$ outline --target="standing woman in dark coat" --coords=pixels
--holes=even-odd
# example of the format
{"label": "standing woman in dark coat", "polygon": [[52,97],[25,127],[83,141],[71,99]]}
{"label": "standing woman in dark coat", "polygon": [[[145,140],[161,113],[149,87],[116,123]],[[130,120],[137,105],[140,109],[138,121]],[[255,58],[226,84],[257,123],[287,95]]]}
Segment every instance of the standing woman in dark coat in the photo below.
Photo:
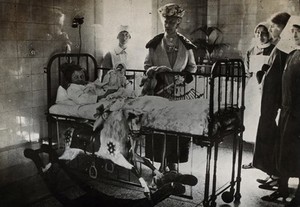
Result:
{"label": "standing woman in dark coat", "polygon": [[[279,191],[283,189],[287,189],[289,177],[295,177],[300,178],[300,16],[292,27],[292,32],[296,48],[297,49],[289,54],[284,72],[283,71],[282,84],[282,107],[280,115],[280,119],[279,124],[281,137],[279,145],[278,168],[280,175],[281,179],[285,180],[285,186],[279,186]],[[295,197],[287,207],[293,207],[300,206],[300,184],[298,184],[298,188],[296,192]]]}
{"label": "standing woman in dark coat", "polygon": [[[261,22],[255,27],[254,32],[254,45],[248,50],[246,54],[246,59],[247,77],[247,82],[245,92],[246,96],[245,99],[245,103],[244,122],[245,130],[243,136],[244,141],[252,143],[255,143],[258,124],[259,119],[260,115],[261,93],[261,84],[257,83],[256,76],[257,71],[261,71],[260,70],[262,66],[270,56],[270,52],[271,53],[275,46],[272,42],[272,37],[268,30],[270,25],[266,22]],[[243,164],[242,167],[244,169],[249,169],[253,168],[252,160],[249,164]]]}
{"label": "standing woman in dark coat", "polygon": [[[288,55],[277,48],[275,48],[272,52],[269,59],[268,64],[263,65],[262,70],[258,71],[256,75],[259,83],[262,81],[262,95],[260,115],[255,145],[253,161],[253,166],[265,172],[269,175],[274,175],[278,176],[278,173],[276,169],[274,154],[275,150],[275,144],[279,138],[279,129],[276,123],[277,114],[280,107],[281,99],[281,83],[282,75],[287,56]],[[278,39],[280,34],[287,23],[290,16],[289,14],[284,12],[285,13],[278,13],[271,18],[271,24],[270,31],[273,37]],[[272,180],[272,176],[268,182],[264,183],[261,187],[269,187],[271,188],[276,185],[278,180]]]}
{"label": "standing woman in dark coat", "polygon": [[[148,52],[144,62],[144,68],[148,71],[155,67],[166,67],[175,72],[181,72],[192,73],[196,71],[196,65],[193,52],[193,50],[197,47],[193,44],[184,36],[177,31],[182,20],[185,11],[179,4],[171,3],[163,6],[158,9],[164,29],[164,33],[159,34],[149,41],[145,47],[148,48]],[[146,157],[155,161],[162,163],[160,169],[163,172],[170,170],[177,171],[179,166],[175,163],[180,163],[187,162],[189,153],[190,139],[186,137],[179,137],[179,145],[177,145],[177,139],[172,135],[167,135],[166,140],[165,156],[164,160],[162,160],[164,148],[163,135],[158,135],[158,133],[152,141],[152,136],[146,136]],[[162,95],[172,94],[174,89],[173,86],[167,89],[162,93],[158,93],[165,87],[174,83],[174,76],[166,74],[156,74],[157,84],[154,90],[155,95]],[[186,75],[186,83],[193,81],[188,79]]]}

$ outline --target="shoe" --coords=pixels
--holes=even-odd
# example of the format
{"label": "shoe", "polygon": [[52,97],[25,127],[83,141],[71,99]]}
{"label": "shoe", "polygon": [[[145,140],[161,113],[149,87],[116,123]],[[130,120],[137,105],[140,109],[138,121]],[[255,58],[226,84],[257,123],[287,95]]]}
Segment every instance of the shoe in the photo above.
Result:
{"label": "shoe", "polygon": [[242,169],[250,169],[254,168],[252,162],[248,163],[250,164],[244,164],[242,165]]}
{"label": "shoe", "polygon": [[173,180],[175,181],[173,182],[176,182],[187,185],[191,186],[195,186],[198,182],[198,180],[195,176],[188,174],[181,174]]}
{"label": "shoe", "polygon": [[164,173],[162,178],[154,180],[158,188],[159,188],[165,184],[167,183],[174,182],[186,185],[194,186],[198,183],[198,179],[194,176],[189,174],[182,174],[172,171]]}
{"label": "shoe", "polygon": [[261,197],[262,200],[265,201],[271,202],[278,201],[279,197],[280,199],[281,197],[284,202],[288,196],[288,193],[284,193],[277,191],[275,191],[275,192],[269,195]]}
{"label": "shoe", "polygon": [[275,178],[277,179],[270,177],[269,181],[265,182],[265,183],[258,186],[259,188],[267,190],[277,190],[278,188],[279,182],[279,178]]}
{"label": "shoe", "polygon": [[264,179],[256,179],[256,180],[258,183],[263,184],[267,182],[269,182],[267,181],[271,179],[271,176],[268,176]]}
{"label": "shoe", "polygon": [[290,203],[286,204],[285,207],[300,207],[300,199],[298,198],[293,198]]}

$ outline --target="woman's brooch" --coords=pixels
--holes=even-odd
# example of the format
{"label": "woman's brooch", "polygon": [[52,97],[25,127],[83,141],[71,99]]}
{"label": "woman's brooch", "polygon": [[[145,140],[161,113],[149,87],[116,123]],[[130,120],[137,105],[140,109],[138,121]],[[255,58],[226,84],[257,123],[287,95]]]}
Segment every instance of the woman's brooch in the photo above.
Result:
{"label": "woman's brooch", "polygon": [[168,46],[168,51],[171,52],[175,52],[173,51],[177,52],[178,50],[179,49],[175,46]]}

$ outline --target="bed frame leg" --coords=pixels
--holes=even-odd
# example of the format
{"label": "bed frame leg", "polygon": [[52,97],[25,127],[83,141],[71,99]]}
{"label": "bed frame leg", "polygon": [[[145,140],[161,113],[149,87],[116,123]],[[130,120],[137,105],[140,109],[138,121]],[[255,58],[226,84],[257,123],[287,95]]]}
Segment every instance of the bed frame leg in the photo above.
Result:
{"label": "bed frame leg", "polygon": [[240,191],[241,179],[241,168],[242,162],[243,146],[243,133],[241,133],[239,137],[238,135],[238,150],[239,148],[238,155],[238,160],[237,177],[236,179],[237,183],[237,189],[235,195],[235,201],[240,201],[241,195]]}
{"label": "bed frame leg", "polygon": [[56,128],[57,136],[56,134],[57,138],[57,148],[60,149],[60,143],[59,130],[59,124],[57,120],[56,123]]}
{"label": "bed frame leg", "polygon": [[[48,116],[47,118],[48,124],[48,145],[50,148],[51,149],[53,148],[53,144],[52,144],[53,142],[52,135],[53,137],[53,133],[52,129],[53,130],[52,126],[53,122],[53,118]],[[52,153],[50,153],[49,156],[49,162],[52,162],[54,159]]]}
{"label": "bed frame leg", "polygon": [[234,194],[235,188],[234,188],[236,183],[235,180],[236,158],[237,150],[238,144],[237,146],[238,140],[238,135],[236,134],[234,134],[233,138],[232,155],[232,171],[231,176],[230,187],[229,191],[223,192],[222,196],[222,200],[227,203],[231,203],[234,199]]}
{"label": "bed frame leg", "polygon": [[210,206],[209,205],[209,193],[210,177],[210,167],[211,155],[212,147],[210,144],[207,148],[207,152],[206,165],[205,184],[204,196],[203,205],[206,207]]}
{"label": "bed frame leg", "polygon": [[216,189],[217,173],[217,168],[218,152],[218,144],[215,140],[214,145],[214,161],[213,178],[212,192],[211,199],[211,206],[214,207],[216,206],[216,197],[217,199],[216,193]]}
{"label": "bed frame leg", "polygon": [[206,207],[210,207],[209,202],[210,201],[203,201],[203,206]]}

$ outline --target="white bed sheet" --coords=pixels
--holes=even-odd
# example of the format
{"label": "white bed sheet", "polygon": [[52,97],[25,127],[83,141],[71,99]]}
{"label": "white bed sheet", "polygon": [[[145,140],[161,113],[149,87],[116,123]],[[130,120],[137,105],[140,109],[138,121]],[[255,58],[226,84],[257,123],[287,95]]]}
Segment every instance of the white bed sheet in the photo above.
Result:
{"label": "white bed sheet", "polygon": [[[133,111],[142,112],[144,115],[142,119],[142,127],[150,127],[156,129],[172,131],[176,132],[189,133],[199,135],[203,135],[207,133],[208,119],[208,100],[202,99],[171,101],[164,98],[152,96],[144,96],[133,99],[129,99],[123,106],[124,109]],[[94,114],[96,113],[96,109],[102,104],[108,104],[101,102],[96,104],[82,105],[81,106],[75,105],[70,105],[56,104],[51,106],[49,110],[50,114],[54,114],[95,120]]]}
{"label": "white bed sheet", "polygon": [[[165,130],[175,132],[186,133],[196,135],[202,135],[206,136],[208,132],[209,116],[209,101],[206,99],[196,99],[188,100],[170,101],[164,98],[155,96],[144,96],[131,99],[126,99],[125,102],[121,101],[117,108],[120,107],[124,109],[139,114],[143,114],[142,119],[142,126],[160,130]],[[56,104],[50,107],[49,111],[51,114],[55,114],[95,120],[94,114],[96,114],[96,109],[102,104],[106,107],[111,103],[108,101],[94,104],[78,106],[72,106],[60,104]],[[214,128],[214,132],[220,128],[222,124],[216,122]],[[231,125],[232,117],[228,117],[227,121],[221,120],[227,124],[229,119]]]}

